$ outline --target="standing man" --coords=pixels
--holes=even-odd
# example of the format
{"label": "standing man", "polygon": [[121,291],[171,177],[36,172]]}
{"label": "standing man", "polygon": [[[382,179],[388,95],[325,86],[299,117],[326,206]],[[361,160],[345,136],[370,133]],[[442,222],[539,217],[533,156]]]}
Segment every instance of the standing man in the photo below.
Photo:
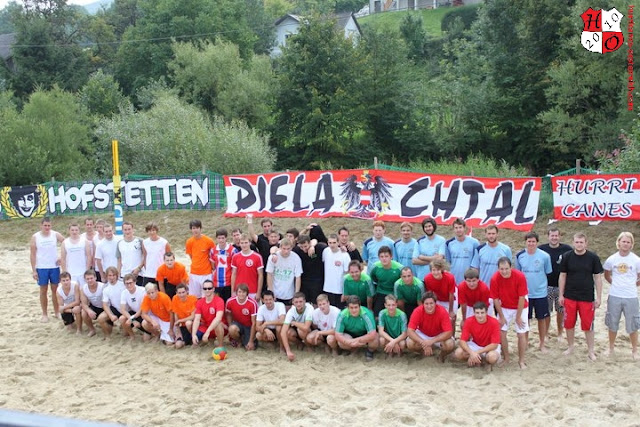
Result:
{"label": "standing man", "polygon": [[[157,281],[157,274],[158,268],[164,263],[164,255],[171,252],[171,247],[166,239],[158,235],[158,227],[154,222],[150,222],[145,228],[148,237],[143,240],[143,246],[145,253],[143,285],[150,282],[159,284]],[[159,291],[163,291],[161,287]],[[173,297],[173,295],[168,296]]]}
{"label": "standing man", "polygon": [[[277,246],[282,237],[279,233],[274,231],[271,219],[267,218],[263,218],[261,221],[261,226],[263,233],[259,235],[256,234],[253,227],[253,218],[252,214],[247,214],[246,218],[248,227],[248,233],[254,242],[258,252],[263,257],[263,265],[267,265],[269,256],[270,256],[272,247]],[[272,231],[275,234],[272,236]]]}
{"label": "standing man", "polygon": [[459,346],[454,353],[454,357],[458,360],[467,362],[469,366],[478,366],[486,362],[491,367],[500,361],[501,341],[500,323],[494,317],[488,316],[487,310],[487,306],[484,302],[480,301],[473,305],[474,315],[469,317],[463,326]]}
{"label": "standing man", "polygon": [[375,286],[375,295],[373,305],[373,311],[376,318],[379,312],[384,309],[385,296],[389,294],[393,294],[396,281],[401,278],[402,264],[392,260],[392,251],[390,247],[386,246],[381,246],[378,252],[378,257],[379,261],[376,261],[370,275],[371,279]]}
{"label": "standing man", "polygon": [[142,275],[145,263],[146,253],[142,239],[134,235],[134,225],[130,222],[126,220],[123,224],[123,239],[118,242],[116,255],[118,260],[118,269],[121,279],[127,274],[133,274],[136,279],[137,286],[142,286],[143,282],[143,277]]}
{"label": "standing man", "polygon": [[330,234],[328,238],[328,248],[322,252],[322,259],[324,266],[324,281],[323,290],[328,297],[330,305],[341,309],[345,307],[342,302],[343,292],[343,278],[348,269],[349,264],[351,260],[348,254],[340,250],[338,243],[338,238],[336,234]]}
{"label": "standing man", "polygon": [[211,251],[210,258],[213,269],[213,283],[216,288],[216,292],[225,302],[230,298],[232,293],[231,284],[232,267],[231,266],[232,258],[237,252],[234,246],[227,242],[228,232],[224,227],[216,231],[216,241],[217,243]]}
{"label": "standing man", "polygon": [[47,290],[50,286],[55,317],[59,317],[59,307],[57,295],[57,288],[60,281],[60,270],[58,260],[58,243],[64,242],[64,237],[59,233],[51,229],[51,219],[46,217],[41,220],[41,230],[32,236],[30,242],[30,261],[32,269],[32,276],[39,286],[39,296],[42,313],[41,322],[45,323],[49,321],[48,314],[48,299]]}
{"label": "standing man", "polygon": [[106,277],[106,269],[109,267],[118,267],[117,249],[118,243],[121,239],[121,236],[115,236],[113,232],[113,228],[111,224],[104,224],[103,228],[104,232],[104,237],[97,245],[96,249],[95,260],[99,273],[101,277]]}
{"label": "standing man", "polygon": [[416,266],[412,263],[414,249],[417,242],[412,236],[413,225],[408,222],[403,222],[400,226],[401,238],[394,243],[394,260],[406,267],[410,267],[414,275],[416,274]]}
{"label": "standing man", "polygon": [[422,295],[421,302],[422,306],[417,308],[413,313],[409,321],[408,328],[407,348],[411,351],[419,353],[425,356],[432,356],[434,353],[434,347],[440,348],[439,360],[444,363],[446,356],[454,350],[455,345],[455,341],[453,337],[453,331],[447,310],[441,306],[437,304],[437,298],[433,292],[427,291]]}
{"label": "standing man", "polygon": [[[587,250],[587,239],[584,233],[579,232],[574,235],[573,242],[574,250],[564,254],[560,265],[559,288],[560,295],[559,304],[565,308],[565,320],[564,325],[567,335],[568,349],[562,354],[569,355],[574,351],[575,327],[578,312],[581,320],[581,327],[585,334],[588,348],[588,356],[591,361],[596,360],[593,324],[595,316],[595,310],[601,306],[602,286],[602,276],[603,269],[599,257],[594,253]],[[596,294],[594,300],[594,289]]]}
{"label": "standing man", "polygon": [[557,337],[559,343],[563,338],[564,308],[559,305],[559,287],[558,283],[560,272],[560,265],[563,255],[568,252],[574,249],[570,246],[560,242],[560,232],[557,227],[553,226],[548,230],[548,239],[549,243],[540,245],[539,248],[550,255],[552,267],[552,273],[547,276],[548,282],[548,303],[550,312],[557,311],[556,320],[558,332]]}
{"label": "standing man", "polygon": [[480,280],[491,286],[491,279],[498,270],[498,260],[503,257],[512,258],[512,252],[509,246],[498,241],[498,235],[499,231],[497,226],[493,225],[488,225],[485,230],[486,243],[479,245],[471,263],[471,267],[478,269]]}
{"label": "standing man", "polygon": [[183,284],[188,285],[189,279],[185,266],[181,263],[175,260],[175,255],[171,252],[166,252],[163,257],[163,264],[158,267],[156,273],[155,281],[158,285],[160,292],[166,293],[171,299],[177,294],[177,286]]}
{"label": "standing man", "polygon": [[257,301],[261,296],[263,288],[264,274],[264,267],[262,257],[256,252],[251,249],[251,244],[248,235],[242,234],[239,239],[240,251],[233,256],[231,262],[232,273],[231,278],[232,295],[234,295],[238,285],[242,283],[247,284],[249,291],[249,296]]}
{"label": "standing man", "polygon": [[191,264],[189,276],[189,293],[199,298],[203,295],[202,289],[204,281],[208,280],[212,281],[212,267],[209,256],[211,251],[215,245],[212,239],[202,233],[202,224],[200,220],[192,220],[189,225],[192,235],[186,242],[186,254],[191,258]]}
{"label": "standing man", "polygon": [[352,295],[358,296],[360,301],[366,301],[366,305],[369,310],[373,310],[373,300],[375,293],[374,287],[370,277],[366,273],[362,271],[362,265],[358,260],[353,260],[349,263],[348,270],[348,274],[343,277],[343,293],[341,302],[344,304],[349,296]]}
{"label": "standing man", "polygon": [[349,230],[343,226],[338,231],[339,245],[341,250],[348,253],[352,261],[356,260],[362,264],[363,260],[358,249],[357,248],[354,243],[349,240]]}
{"label": "standing man", "polygon": [[103,238],[103,227],[104,223],[103,219],[99,228],[100,230],[99,234],[97,231],[97,224],[94,223],[94,219],[89,217],[85,219],[84,223],[85,227],[85,232],[81,234],[81,238],[83,238],[89,243],[90,249],[90,268],[93,268],[96,273],[98,281],[106,280],[99,275],[99,271],[95,262],[95,257],[97,245]]}
{"label": "standing man", "polygon": [[390,248],[392,257],[393,257],[393,252],[392,252],[394,244],[393,240],[385,236],[385,225],[383,221],[375,221],[373,224],[373,236],[364,241],[363,247],[362,258],[367,264],[367,273],[370,275],[374,267],[374,265],[378,260],[379,249],[384,246]]}
{"label": "standing man", "polygon": [[414,276],[412,270],[408,267],[404,267],[401,271],[401,278],[396,281],[394,285],[394,294],[397,299],[397,306],[406,314],[407,318],[410,318],[413,312],[417,307],[425,290],[424,288],[424,284],[421,280]]}
{"label": "standing man", "polygon": [[61,264],[62,270],[70,273],[73,281],[77,282],[80,286],[84,284],[84,272],[91,267],[91,246],[85,239],[81,237],[78,224],[72,223],[69,227],[69,236],[63,242],[61,248]]}
{"label": "standing man", "polygon": [[300,292],[301,284],[302,265],[300,257],[292,251],[292,242],[286,238],[281,241],[280,250],[276,253],[277,257],[277,261],[273,262],[273,257],[269,257],[268,264],[266,269],[267,275],[267,288],[275,293],[276,301],[286,304],[284,306],[291,306],[293,297],[295,293]]}
{"label": "standing man", "polygon": [[626,330],[630,337],[633,359],[638,361],[639,357],[637,352],[639,321],[640,317],[637,286],[640,286],[640,258],[632,252],[634,244],[634,236],[629,232],[621,232],[617,239],[616,245],[618,252],[610,256],[604,263],[604,277],[611,285],[607,305],[607,311],[604,322],[609,329],[609,348],[606,355],[614,355],[614,345],[621,317],[624,313]]}
{"label": "standing man", "polygon": [[366,346],[365,357],[367,361],[373,360],[375,351],[379,344],[379,339],[373,314],[369,309],[362,307],[359,298],[356,296],[352,295],[347,298],[347,307],[340,314],[336,322],[335,333],[336,340],[340,348],[353,352]]}
{"label": "standing man", "polygon": [[418,240],[414,249],[412,262],[415,265],[416,277],[423,278],[430,272],[430,266],[431,262],[437,259],[444,259],[445,251],[445,238],[436,234],[437,226],[436,221],[430,217],[426,217],[422,222],[422,228],[425,234]]}
{"label": "standing man", "polygon": [[454,237],[446,241],[445,246],[445,257],[450,266],[450,272],[454,275],[457,284],[461,283],[464,279],[464,275],[466,271],[470,266],[475,253],[479,245],[478,240],[472,237],[467,235],[466,222],[461,218],[457,218],[453,223]]}
{"label": "standing man", "polygon": [[529,329],[527,312],[528,303],[526,298],[528,293],[527,282],[524,274],[519,271],[512,268],[511,259],[507,257],[503,257],[498,260],[498,270],[491,279],[490,294],[493,299],[494,305],[499,317],[501,327],[501,344],[504,355],[505,364],[509,362],[509,350],[508,346],[507,333],[511,324],[514,323],[518,339],[518,349],[519,365],[521,369],[526,369],[525,356],[526,349],[528,345],[528,333]]}
{"label": "standing man", "polygon": [[525,235],[525,240],[526,248],[516,254],[515,266],[517,270],[521,271],[525,275],[528,289],[528,302],[529,306],[528,315],[529,323],[533,317],[534,310],[538,325],[539,339],[539,350],[544,353],[548,352],[544,346],[550,321],[547,293],[548,286],[547,275],[552,273],[551,259],[549,255],[537,247],[539,238],[537,233],[531,232]]}
{"label": "standing man", "polygon": [[495,312],[493,306],[493,302],[490,297],[490,291],[488,286],[483,282],[479,280],[479,275],[477,270],[473,268],[469,268],[465,273],[465,280],[458,285],[458,300],[462,313],[462,325],[466,320],[466,319],[474,316],[474,307],[479,302],[483,302],[488,309],[487,312],[491,317]]}
{"label": "standing man", "polygon": [[298,237],[298,245],[293,247],[293,252],[299,256],[302,264],[301,289],[308,301],[314,302],[322,292],[325,280],[325,268],[323,260],[323,255],[327,247],[326,243],[319,242],[312,246],[310,236],[306,234],[303,234]]}
{"label": "standing man", "polygon": [[431,262],[431,272],[425,276],[424,281],[425,287],[425,291],[431,291],[437,296],[437,304],[446,309],[451,320],[453,332],[455,336],[456,315],[458,307],[456,301],[455,295],[457,294],[456,283],[454,275],[447,271],[449,266],[444,259],[439,259]]}

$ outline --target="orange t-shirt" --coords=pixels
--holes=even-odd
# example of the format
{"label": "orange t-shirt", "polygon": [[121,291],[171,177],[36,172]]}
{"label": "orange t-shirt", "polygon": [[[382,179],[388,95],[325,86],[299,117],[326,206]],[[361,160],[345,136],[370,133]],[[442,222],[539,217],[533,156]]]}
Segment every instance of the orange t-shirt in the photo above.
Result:
{"label": "orange t-shirt", "polygon": [[172,298],[171,310],[177,317],[177,319],[183,319],[191,315],[195,309],[196,303],[198,298],[193,295],[187,295],[187,299],[183,302],[177,294]]}
{"label": "orange t-shirt", "polygon": [[176,286],[182,283],[188,283],[189,279],[184,265],[176,261],[173,268],[169,269],[166,264],[162,264],[157,270],[156,279],[159,284],[164,282],[165,279],[171,284]]}
{"label": "orange t-shirt", "polygon": [[141,311],[149,311],[162,320],[168,322],[171,320],[171,301],[170,297],[166,294],[158,291],[158,296],[155,300],[151,300],[146,294],[141,305]]}
{"label": "orange t-shirt", "polygon": [[189,238],[186,243],[186,252],[191,258],[191,266],[190,270],[191,274],[200,275],[207,275],[212,273],[212,266],[209,258],[210,252],[215,246],[214,241],[206,235],[202,235],[198,240],[193,237]]}

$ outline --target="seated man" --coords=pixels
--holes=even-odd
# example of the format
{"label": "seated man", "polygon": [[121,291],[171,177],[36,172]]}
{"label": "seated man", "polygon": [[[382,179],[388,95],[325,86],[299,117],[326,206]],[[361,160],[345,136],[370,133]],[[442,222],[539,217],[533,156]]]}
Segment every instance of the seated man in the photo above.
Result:
{"label": "seated man", "polygon": [[96,333],[93,323],[103,311],[102,301],[104,284],[96,281],[96,274],[91,268],[84,273],[85,284],[82,287],[81,297],[82,313],[82,317],[83,321],[87,326],[89,330],[88,335],[90,337],[94,336]]}
{"label": "seated man", "polygon": [[192,329],[192,338],[193,346],[198,346],[201,342],[204,344],[208,343],[209,339],[217,337],[219,346],[224,346],[224,337],[227,333],[228,329],[224,315],[224,300],[214,293],[214,288],[212,280],[204,280],[202,288],[205,297],[199,299],[196,304],[196,309]]}
{"label": "seated man", "polygon": [[476,366],[486,363],[490,366],[492,366],[500,361],[501,344],[500,323],[493,316],[488,316],[487,309],[487,305],[482,301],[477,301],[473,308],[474,312],[474,316],[468,317],[463,327],[459,345],[454,354],[455,359],[462,361],[467,361],[469,366]]}
{"label": "seated man", "polygon": [[367,361],[373,360],[374,352],[377,348],[379,344],[379,339],[373,314],[369,309],[361,306],[360,299],[356,296],[352,295],[347,298],[347,308],[341,312],[336,323],[335,334],[336,340],[340,348],[354,352],[360,348],[366,347],[365,356]]}
{"label": "seated man", "polygon": [[449,265],[444,259],[438,259],[431,262],[431,271],[424,277],[425,291],[433,291],[437,299],[437,304],[448,310],[454,332],[455,334],[456,319],[456,315],[458,307],[455,296],[457,291],[455,276],[449,272]]}
{"label": "seated man", "polygon": [[414,276],[412,269],[409,267],[404,267],[401,271],[401,278],[396,281],[394,285],[394,294],[397,299],[397,305],[405,314],[409,318],[419,303],[421,297],[424,292],[424,284],[421,280]]}
{"label": "seated man", "polygon": [[293,304],[287,313],[284,320],[280,336],[282,344],[289,360],[292,361],[295,359],[295,355],[291,350],[290,344],[300,342],[304,344],[306,338],[311,329],[312,318],[313,314],[313,307],[310,303],[306,303],[306,299],[303,292],[296,292],[293,297],[292,302]]}
{"label": "seated man", "polygon": [[176,338],[176,349],[182,348],[183,346],[192,344],[192,327],[195,316],[195,311],[197,300],[196,296],[188,294],[188,285],[185,283],[180,283],[176,288],[176,295],[172,296],[171,309],[174,320],[174,330]]}
{"label": "seated man", "polygon": [[166,252],[163,257],[164,262],[157,270],[155,278],[158,284],[160,292],[164,292],[172,299],[176,294],[177,286],[181,284],[189,285],[189,276],[184,265],[182,263],[175,261],[175,255],[171,252]]}
{"label": "seated man", "polygon": [[[275,297],[272,291],[266,290],[262,294],[262,304],[258,309],[256,320],[256,337],[258,341],[275,343],[280,335],[282,326],[287,312],[283,303],[275,301]],[[285,351],[283,347],[280,339],[280,345],[281,351]]]}
{"label": "seated man", "polygon": [[70,332],[75,325],[77,335],[82,332],[82,326],[81,307],[79,286],[76,282],[72,282],[70,273],[66,272],[60,273],[60,285],[57,289],[56,294],[58,300],[58,304],[63,322]]}
{"label": "seated man", "polygon": [[437,298],[433,292],[427,291],[422,296],[421,300],[422,306],[417,308],[413,313],[409,321],[408,329],[407,348],[411,351],[421,353],[425,356],[430,356],[434,354],[434,347],[440,348],[439,360],[443,362],[448,354],[454,350],[455,344],[453,337],[453,331],[447,309],[437,304]]}
{"label": "seated man", "polygon": [[141,330],[145,335],[150,333],[142,328],[143,320],[141,314],[141,306],[146,294],[145,288],[136,285],[136,278],[131,274],[126,274],[123,279],[125,288],[121,295],[120,306],[120,311],[122,314],[120,318],[120,324],[125,334],[131,340],[135,339],[134,328]]}
{"label": "seated man", "polygon": [[307,345],[313,346],[317,346],[324,341],[331,350],[334,356],[338,354],[337,350],[338,346],[334,336],[336,320],[340,313],[340,309],[334,306],[330,305],[329,299],[326,294],[319,294],[316,300],[318,307],[313,311],[312,320],[312,326],[314,329],[307,335],[306,340]]}
{"label": "seated man", "polygon": [[231,340],[231,345],[235,347],[240,340],[246,351],[256,350],[256,320],[258,305],[254,299],[249,297],[249,287],[245,284],[239,284],[236,289],[236,296],[232,297],[227,300],[226,307],[227,323],[229,326],[229,336]]}
{"label": "seated man", "polygon": [[114,325],[119,319],[122,313],[119,311],[122,293],[125,289],[124,285],[119,279],[118,270],[114,267],[108,267],[106,271],[107,281],[104,286],[103,291],[102,305],[104,311],[99,315],[98,320],[99,323],[104,335],[104,339],[109,339]]}
{"label": "seated man", "polygon": [[[150,282],[145,285],[146,295],[143,300],[141,307],[141,315],[143,319],[142,326],[145,330],[149,331],[152,337],[158,338],[168,345],[173,345],[175,340],[174,325],[174,319],[171,313],[171,301],[167,294],[158,291],[157,284]],[[146,334],[144,337],[149,338]]]}
{"label": "seated man", "polygon": [[407,318],[405,313],[401,310],[397,308],[397,298],[392,294],[385,296],[385,308],[380,312],[378,320],[378,330],[380,346],[387,355],[401,355],[406,347],[407,329]]}

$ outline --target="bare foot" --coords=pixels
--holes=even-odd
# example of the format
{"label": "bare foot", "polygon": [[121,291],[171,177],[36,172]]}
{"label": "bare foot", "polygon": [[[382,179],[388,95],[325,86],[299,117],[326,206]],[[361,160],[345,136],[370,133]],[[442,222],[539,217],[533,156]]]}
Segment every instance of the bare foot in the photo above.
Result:
{"label": "bare foot", "polygon": [[597,360],[596,354],[593,352],[589,352],[588,355],[589,360],[591,360],[593,362]]}
{"label": "bare foot", "polygon": [[608,348],[604,350],[603,355],[606,357],[611,357],[615,355],[614,350],[615,349],[612,349]]}
{"label": "bare foot", "polygon": [[560,334],[557,338],[557,342],[559,343],[563,343],[565,340],[563,336],[561,335]]}
{"label": "bare foot", "polygon": [[88,337],[92,337],[92,336],[96,335],[96,331],[94,330],[90,330],[87,335]]}
{"label": "bare foot", "polygon": [[548,350],[545,346],[541,346],[540,348],[539,346],[539,351],[544,354],[548,353],[549,352]]}
{"label": "bare foot", "polygon": [[526,370],[527,368],[527,366],[525,362],[519,362],[519,366],[521,370]]}
{"label": "bare foot", "polygon": [[56,319],[61,319],[60,313],[55,313],[54,316]]}
{"label": "bare foot", "polygon": [[564,354],[562,355],[568,356],[572,354],[574,349],[572,345],[571,347],[570,347],[562,353]]}
{"label": "bare foot", "polygon": [[48,323],[49,321],[49,319],[47,315],[42,315],[41,319],[41,323]]}
{"label": "bare foot", "polygon": [[636,361],[639,360],[640,360],[640,355],[638,355],[638,353],[634,351],[633,353],[632,351],[632,359]]}
{"label": "bare foot", "polygon": [[496,365],[500,368],[504,367],[505,365],[509,363],[509,362],[504,359],[500,359],[502,360],[498,361]]}

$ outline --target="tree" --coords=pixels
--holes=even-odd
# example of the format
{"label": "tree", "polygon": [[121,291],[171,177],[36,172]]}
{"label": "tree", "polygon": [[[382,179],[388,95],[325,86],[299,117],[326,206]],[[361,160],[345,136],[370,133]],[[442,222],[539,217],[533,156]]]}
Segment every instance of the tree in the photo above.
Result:
{"label": "tree", "polygon": [[118,112],[120,108],[125,106],[128,100],[122,93],[117,82],[112,75],[105,74],[101,69],[91,76],[88,82],[81,90],[79,94],[80,100],[90,113],[99,116],[110,116]]}
{"label": "tree", "polygon": [[103,161],[100,167],[101,173],[108,175],[110,170],[110,158],[107,154],[110,140],[117,139],[120,143],[121,169],[123,173],[160,175],[165,174],[191,173],[204,167],[217,173],[228,174],[266,172],[272,170],[275,160],[273,151],[268,144],[268,138],[259,134],[240,121],[226,122],[220,118],[209,119],[207,115],[195,106],[186,103],[170,93],[156,93],[154,104],[149,110],[136,112],[130,105],[112,118],[102,118],[96,130],[96,136],[103,155],[97,156]]}
{"label": "tree", "polygon": [[45,182],[54,177],[59,180],[85,179],[93,173],[93,153],[90,132],[90,120],[88,114],[74,95],[55,87],[49,91],[39,90],[31,94],[21,113],[11,101],[7,92],[0,96],[0,138],[3,142],[4,159],[0,164],[0,181],[5,185],[25,185]]}
{"label": "tree", "polygon": [[236,119],[244,120],[251,127],[266,130],[272,119],[272,112],[277,84],[268,56],[254,55],[246,61],[241,58],[238,47],[232,43],[218,39],[215,43],[206,41],[197,46],[191,43],[177,43],[173,45],[174,58],[169,64],[175,86],[186,100],[230,121]]}

